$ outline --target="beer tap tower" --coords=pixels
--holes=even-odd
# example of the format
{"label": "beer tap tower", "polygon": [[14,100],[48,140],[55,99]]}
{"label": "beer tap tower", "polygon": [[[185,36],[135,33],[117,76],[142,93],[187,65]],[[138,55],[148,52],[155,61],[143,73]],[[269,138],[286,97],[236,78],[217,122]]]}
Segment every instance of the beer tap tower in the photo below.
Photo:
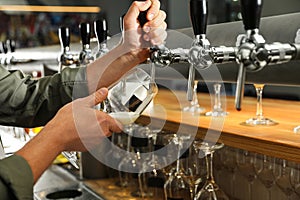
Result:
{"label": "beer tap tower", "polygon": [[240,0],[241,4],[241,8],[244,27],[246,34],[239,39],[238,50],[236,54],[237,61],[239,64],[239,68],[237,80],[237,84],[235,106],[237,110],[241,110],[242,99],[244,92],[244,86],[246,78],[246,71],[255,72],[262,70],[265,66],[273,64],[278,64],[291,61],[290,60],[300,60],[300,44],[284,44],[277,42],[270,44],[266,44],[265,40],[262,35],[259,34],[259,29],[262,6],[262,0]]}
{"label": "beer tap tower", "polygon": [[81,23],[79,26],[81,36],[82,48],[82,49],[79,55],[80,64],[82,65],[86,65],[94,61],[94,57],[92,54],[91,48],[90,47],[90,43],[91,31],[90,24],[88,23]]}
{"label": "beer tap tower", "polygon": [[77,54],[71,53],[70,48],[70,29],[67,27],[60,27],[58,31],[59,38],[61,46],[61,53],[58,59],[59,65],[59,71],[63,70],[66,67],[71,67],[73,68],[79,65],[79,59]]}
{"label": "beer tap tower", "polygon": [[169,49],[166,47],[162,48],[158,47],[152,48],[151,61],[159,66],[168,66],[174,63],[189,63],[188,94],[188,100],[192,100],[192,92],[195,75],[195,69],[206,69],[214,63],[218,64],[232,62],[237,62],[239,65],[237,80],[237,86],[235,98],[235,106],[237,110],[241,110],[242,99],[244,92],[244,86],[246,79],[246,72],[256,72],[261,70],[268,65],[279,64],[300,59],[300,45],[295,43],[291,44],[285,43],[275,42],[271,44],[267,44],[263,36],[259,34],[259,28],[262,5],[262,0],[240,0],[244,27],[246,34],[238,36],[236,46],[229,47],[223,46],[211,46],[209,41],[206,37],[206,32],[208,9],[207,0],[190,0],[190,13],[194,36],[195,37],[191,49],[185,49],[180,48],[174,49]]}
{"label": "beer tap tower", "polygon": [[94,21],[94,28],[95,34],[97,38],[98,48],[97,53],[95,55],[95,59],[96,59],[102,56],[108,52],[109,50],[107,46],[107,31],[108,33],[107,23],[105,19],[101,19]]}

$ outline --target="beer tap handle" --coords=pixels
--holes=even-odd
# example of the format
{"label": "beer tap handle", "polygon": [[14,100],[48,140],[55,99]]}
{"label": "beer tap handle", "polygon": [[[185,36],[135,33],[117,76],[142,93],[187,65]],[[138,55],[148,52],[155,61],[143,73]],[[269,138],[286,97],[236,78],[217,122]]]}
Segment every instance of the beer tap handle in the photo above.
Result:
{"label": "beer tap handle", "polygon": [[6,41],[8,47],[11,53],[12,51],[12,53],[15,52],[16,46],[15,40],[9,39]]}
{"label": "beer tap handle", "polygon": [[91,33],[90,28],[90,24],[88,23],[81,23],[79,26],[80,29],[81,39],[83,47],[84,48],[87,46],[85,45],[90,45],[90,37]]}
{"label": "beer tap handle", "polygon": [[[200,44],[203,48],[205,42],[199,41],[202,39],[206,40],[205,37],[207,25],[208,9],[208,4],[207,0],[190,0],[190,16],[193,28],[194,33],[196,40],[194,44],[192,45],[196,45]],[[193,91],[195,79],[195,67],[193,63],[191,63],[189,69],[188,81],[187,92],[187,97],[188,101],[192,101],[193,99]]]}
{"label": "beer tap handle", "polygon": [[1,44],[1,52],[5,54],[9,53],[8,52],[8,48],[6,42],[1,42],[2,46]]}
{"label": "beer tap handle", "polygon": [[250,30],[258,29],[260,24],[261,13],[262,9],[262,0],[241,0],[241,10],[242,18],[244,26],[245,31]]}
{"label": "beer tap handle", "polygon": [[99,19],[94,22],[94,28],[97,39],[99,44],[100,44],[105,41],[107,40],[107,31],[108,33],[107,27],[107,23],[105,19]]}
{"label": "beer tap handle", "polygon": [[70,29],[67,27],[60,27],[58,30],[58,32],[60,43],[63,49],[69,48],[70,46]]}
{"label": "beer tap handle", "polygon": [[207,0],[190,0],[190,16],[194,33],[195,36],[200,35],[205,35],[206,33],[207,24],[208,12],[208,4]]}
{"label": "beer tap handle", "polygon": [[147,14],[148,10],[144,11],[141,11],[138,17],[138,20],[140,24],[141,27],[141,29],[148,20],[147,19]]}

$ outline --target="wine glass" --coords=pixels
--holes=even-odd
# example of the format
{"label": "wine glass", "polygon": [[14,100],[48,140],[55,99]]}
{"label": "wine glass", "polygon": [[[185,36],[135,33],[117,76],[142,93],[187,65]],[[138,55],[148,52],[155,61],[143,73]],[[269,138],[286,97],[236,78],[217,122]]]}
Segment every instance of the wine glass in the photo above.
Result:
{"label": "wine glass", "polygon": [[171,132],[169,132],[158,130],[151,130],[149,137],[151,139],[149,160],[143,163],[143,168],[141,172],[138,177],[139,178],[140,190],[144,192],[142,198],[159,199],[164,199],[164,194],[163,187],[166,180],[163,168],[168,165],[168,148],[164,148],[167,144],[164,140],[165,136],[170,134],[175,135]]}
{"label": "wine glass", "polygon": [[295,192],[299,199],[300,197],[300,165],[299,163],[295,163],[295,164],[291,169],[290,175],[291,183],[293,187],[294,192]]}
{"label": "wine glass", "polygon": [[223,143],[211,144],[207,142],[203,142],[200,148],[203,152],[205,156],[206,162],[207,173],[206,180],[203,186],[196,195],[194,199],[195,200],[229,200],[228,196],[224,193],[222,189],[217,185],[214,179],[213,170],[213,155],[216,150],[221,149],[224,145]]}
{"label": "wine glass", "polygon": [[[271,189],[275,183],[274,164],[274,158],[270,157],[266,155],[263,155],[263,159],[261,160],[259,157],[259,159],[256,163],[257,177],[265,187],[268,191],[268,199],[271,199]],[[258,163],[261,161],[262,163]],[[256,155],[259,156],[261,155]]]}
{"label": "wine glass", "polygon": [[295,133],[299,134],[300,132],[300,126],[296,126],[294,129],[294,133]]}
{"label": "wine glass", "polygon": [[222,107],[220,95],[221,95],[221,84],[219,83],[215,83],[214,86],[214,93],[215,91],[214,100],[214,105],[212,111],[206,112],[205,115],[208,116],[213,116],[215,117],[220,116],[224,116],[228,115],[228,112],[224,111]]}
{"label": "wine glass", "polygon": [[253,189],[252,188],[254,181],[256,178],[256,172],[254,164],[255,164],[255,154],[246,150],[240,150],[237,154],[237,163],[239,172],[247,179],[248,183],[248,189],[249,199],[251,200],[252,198],[252,193]]}
{"label": "wine glass", "polygon": [[291,173],[290,170],[291,170],[289,166],[287,165],[287,161],[285,160],[280,160],[281,163],[279,175],[275,180],[276,184],[281,191],[287,196],[287,199],[291,199],[291,197],[294,193],[294,191],[291,180],[290,173]]}
{"label": "wine glass", "polygon": [[204,112],[206,108],[200,107],[198,100],[197,92],[198,84],[198,80],[194,80],[193,91],[193,97],[191,102],[190,100],[190,105],[183,108],[183,111],[186,112],[190,112],[194,114],[199,114]]}
{"label": "wine glass", "polygon": [[193,197],[193,192],[190,185],[190,181],[186,175],[187,172],[187,168],[185,171],[184,166],[184,159],[188,154],[188,149],[185,145],[190,141],[191,137],[188,135],[176,135],[173,139],[172,141],[175,146],[177,150],[177,157],[176,164],[175,168],[171,169],[170,172],[169,176],[164,185],[164,189],[165,199],[174,199],[191,200]]}
{"label": "wine glass", "polygon": [[274,125],[279,124],[271,119],[267,118],[263,116],[263,111],[262,96],[263,92],[264,84],[254,84],[255,90],[256,90],[257,98],[257,105],[256,116],[247,120],[241,124],[244,125],[248,125],[252,126],[263,125]]}

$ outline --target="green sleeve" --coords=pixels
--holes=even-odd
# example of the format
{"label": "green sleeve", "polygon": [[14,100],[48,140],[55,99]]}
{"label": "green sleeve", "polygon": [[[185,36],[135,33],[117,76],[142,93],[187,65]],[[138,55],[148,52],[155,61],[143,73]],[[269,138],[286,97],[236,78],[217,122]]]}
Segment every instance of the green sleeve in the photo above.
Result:
{"label": "green sleeve", "polygon": [[31,200],[33,199],[33,183],[34,185],[33,175],[30,167],[24,158],[17,155],[13,155],[0,161],[0,199],[5,199],[10,200],[12,199]]}
{"label": "green sleeve", "polygon": [[88,95],[86,75],[86,67],[76,68],[66,68],[60,73],[55,74],[52,76],[47,76],[35,81],[29,76],[24,76],[24,74],[19,71],[10,72],[1,66],[0,67],[0,103],[1,107],[0,114],[0,124],[13,126],[32,127],[43,126],[51,119],[62,106],[74,99]]}

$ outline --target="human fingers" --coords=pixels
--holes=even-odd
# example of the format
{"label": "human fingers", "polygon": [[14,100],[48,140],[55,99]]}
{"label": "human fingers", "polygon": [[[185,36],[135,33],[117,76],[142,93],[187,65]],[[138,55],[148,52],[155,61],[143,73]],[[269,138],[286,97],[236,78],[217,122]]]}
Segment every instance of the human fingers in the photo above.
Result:
{"label": "human fingers", "polygon": [[156,29],[147,34],[148,37],[152,45],[159,45],[164,43],[167,37],[167,33],[165,29],[161,28],[157,28],[159,29]]}
{"label": "human fingers", "polygon": [[106,88],[102,88],[98,90],[92,94],[88,96],[77,100],[78,103],[79,101],[79,103],[87,105],[88,107],[92,107],[100,103],[105,100],[108,94],[108,89]]}
{"label": "human fingers", "polygon": [[151,6],[147,12],[147,18],[148,20],[152,20],[159,14],[160,10],[160,5],[161,5],[159,0],[151,0],[152,4],[151,2]]}
{"label": "human fingers", "polygon": [[145,11],[151,6],[152,2],[149,0],[145,1],[134,1],[131,5],[126,14],[124,17],[124,30],[130,29],[132,28],[136,28],[137,23],[137,19],[140,13],[140,12]]}
{"label": "human fingers", "polygon": [[[147,32],[151,31],[151,29],[160,27],[161,28],[167,28],[163,26],[165,25],[163,24],[166,24],[165,19],[166,21],[166,16],[167,16],[165,12],[162,10],[160,10],[158,15],[156,15],[153,19],[153,20],[148,21],[146,25],[144,26],[145,28],[143,29],[146,33]],[[148,27],[150,28],[147,29],[147,27]]]}

